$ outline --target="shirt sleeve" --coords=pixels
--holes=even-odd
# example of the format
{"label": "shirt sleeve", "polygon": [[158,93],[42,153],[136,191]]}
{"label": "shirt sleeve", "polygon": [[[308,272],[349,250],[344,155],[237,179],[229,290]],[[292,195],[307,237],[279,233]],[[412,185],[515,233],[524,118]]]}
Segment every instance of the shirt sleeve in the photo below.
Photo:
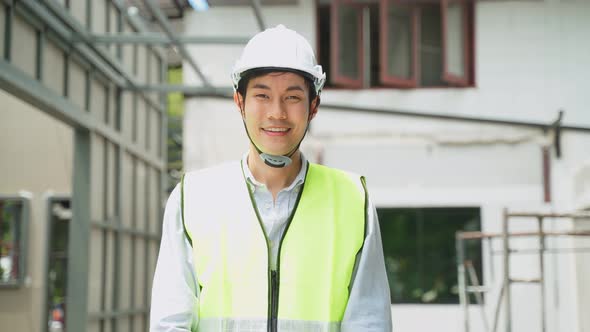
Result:
{"label": "shirt sleeve", "polygon": [[197,299],[198,293],[196,285],[196,278],[192,262],[192,249],[185,235],[181,212],[181,202],[180,187],[178,184],[169,197],[164,214],[162,236],[152,288],[150,319],[150,332],[175,332],[196,330],[196,326],[198,322],[197,309],[198,303]]}
{"label": "shirt sleeve", "polygon": [[341,332],[347,332],[361,331],[368,332],[392,332],[391,302],[389,285],[385,268],[383,251],[377,213],[374,206],[369,199],[367,207],[366,234],[364,244],[361,251],[358,255],[353,274],[349,298],[341,326]]}

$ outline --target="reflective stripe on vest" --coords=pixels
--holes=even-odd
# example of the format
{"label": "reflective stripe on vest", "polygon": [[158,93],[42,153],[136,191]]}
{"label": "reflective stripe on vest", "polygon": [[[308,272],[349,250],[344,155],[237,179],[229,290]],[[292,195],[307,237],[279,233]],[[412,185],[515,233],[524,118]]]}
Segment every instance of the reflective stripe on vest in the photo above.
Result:
{"label": "reflective stripe on vest", "polygon": [[363,244],[365,221],[365,194],[360,176],[356,178],[341,171],[310,163],[303,187],[280,244],[276,271],[270,271],[269,246],[239,163],[233,163],[186,174],[183,180],[183,215],[186,232],[193,244],[193,260],[200,290],[198,307],[199,323],[198,331],[279,331],[338,331],[348,299],[350,283],[356,257]]}

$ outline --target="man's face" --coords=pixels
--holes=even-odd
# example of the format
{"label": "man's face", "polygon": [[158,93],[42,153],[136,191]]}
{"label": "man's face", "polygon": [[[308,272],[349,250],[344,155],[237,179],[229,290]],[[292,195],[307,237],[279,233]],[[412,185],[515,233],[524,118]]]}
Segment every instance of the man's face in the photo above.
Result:
{"label": "man's face", "polygon": [[246,91],[245,106],[241,97],[237,92],[234,96],[234,100],[241,110],[247,128],[253,142],[265,153],[276,155],[285,155],[292,151],[297,145],[304,135],[309,121],[317,114],[316,100],[312,103],[311,111],[309,105],[309,92],[304,78],[298,74],[287,72],[277,72],[250,79]]}

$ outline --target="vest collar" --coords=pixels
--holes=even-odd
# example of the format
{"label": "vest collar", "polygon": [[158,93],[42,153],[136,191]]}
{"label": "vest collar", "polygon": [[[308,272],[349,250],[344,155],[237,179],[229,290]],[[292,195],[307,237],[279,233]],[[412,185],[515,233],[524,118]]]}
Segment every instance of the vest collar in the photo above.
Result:
{"label": "vest collar", "polygon": [[[253,192],[259,191],[260,190],[267,191],[266,185],[256,180],[250,170],[247,162],[248,158],[248,151],[243,155],[241,164],[242,170],[244,174],[249,185],[250,190]],[[291,184],[287,187],[280,191],[292,191],[294,188],[299,187],[304,183],[306,175],[308,162],[303,153],[300,153],[301,157],[302,166],[299,172],[296,177]]]}

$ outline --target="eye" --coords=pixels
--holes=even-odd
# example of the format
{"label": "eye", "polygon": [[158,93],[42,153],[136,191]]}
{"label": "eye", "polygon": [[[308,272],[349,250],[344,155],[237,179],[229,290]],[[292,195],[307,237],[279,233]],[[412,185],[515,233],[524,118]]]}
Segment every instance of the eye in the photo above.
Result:
{"label": "eye", "polygon": [[287,100],[295,101],[298,101],[302,99],[298,96],[294,95],[293,96],[289,96],[288,95]]}
{"label": "eye", "polygon": [[268,95],[264,94],[256,94],[255,97],[261,99],[268,99],[269,97]]}

